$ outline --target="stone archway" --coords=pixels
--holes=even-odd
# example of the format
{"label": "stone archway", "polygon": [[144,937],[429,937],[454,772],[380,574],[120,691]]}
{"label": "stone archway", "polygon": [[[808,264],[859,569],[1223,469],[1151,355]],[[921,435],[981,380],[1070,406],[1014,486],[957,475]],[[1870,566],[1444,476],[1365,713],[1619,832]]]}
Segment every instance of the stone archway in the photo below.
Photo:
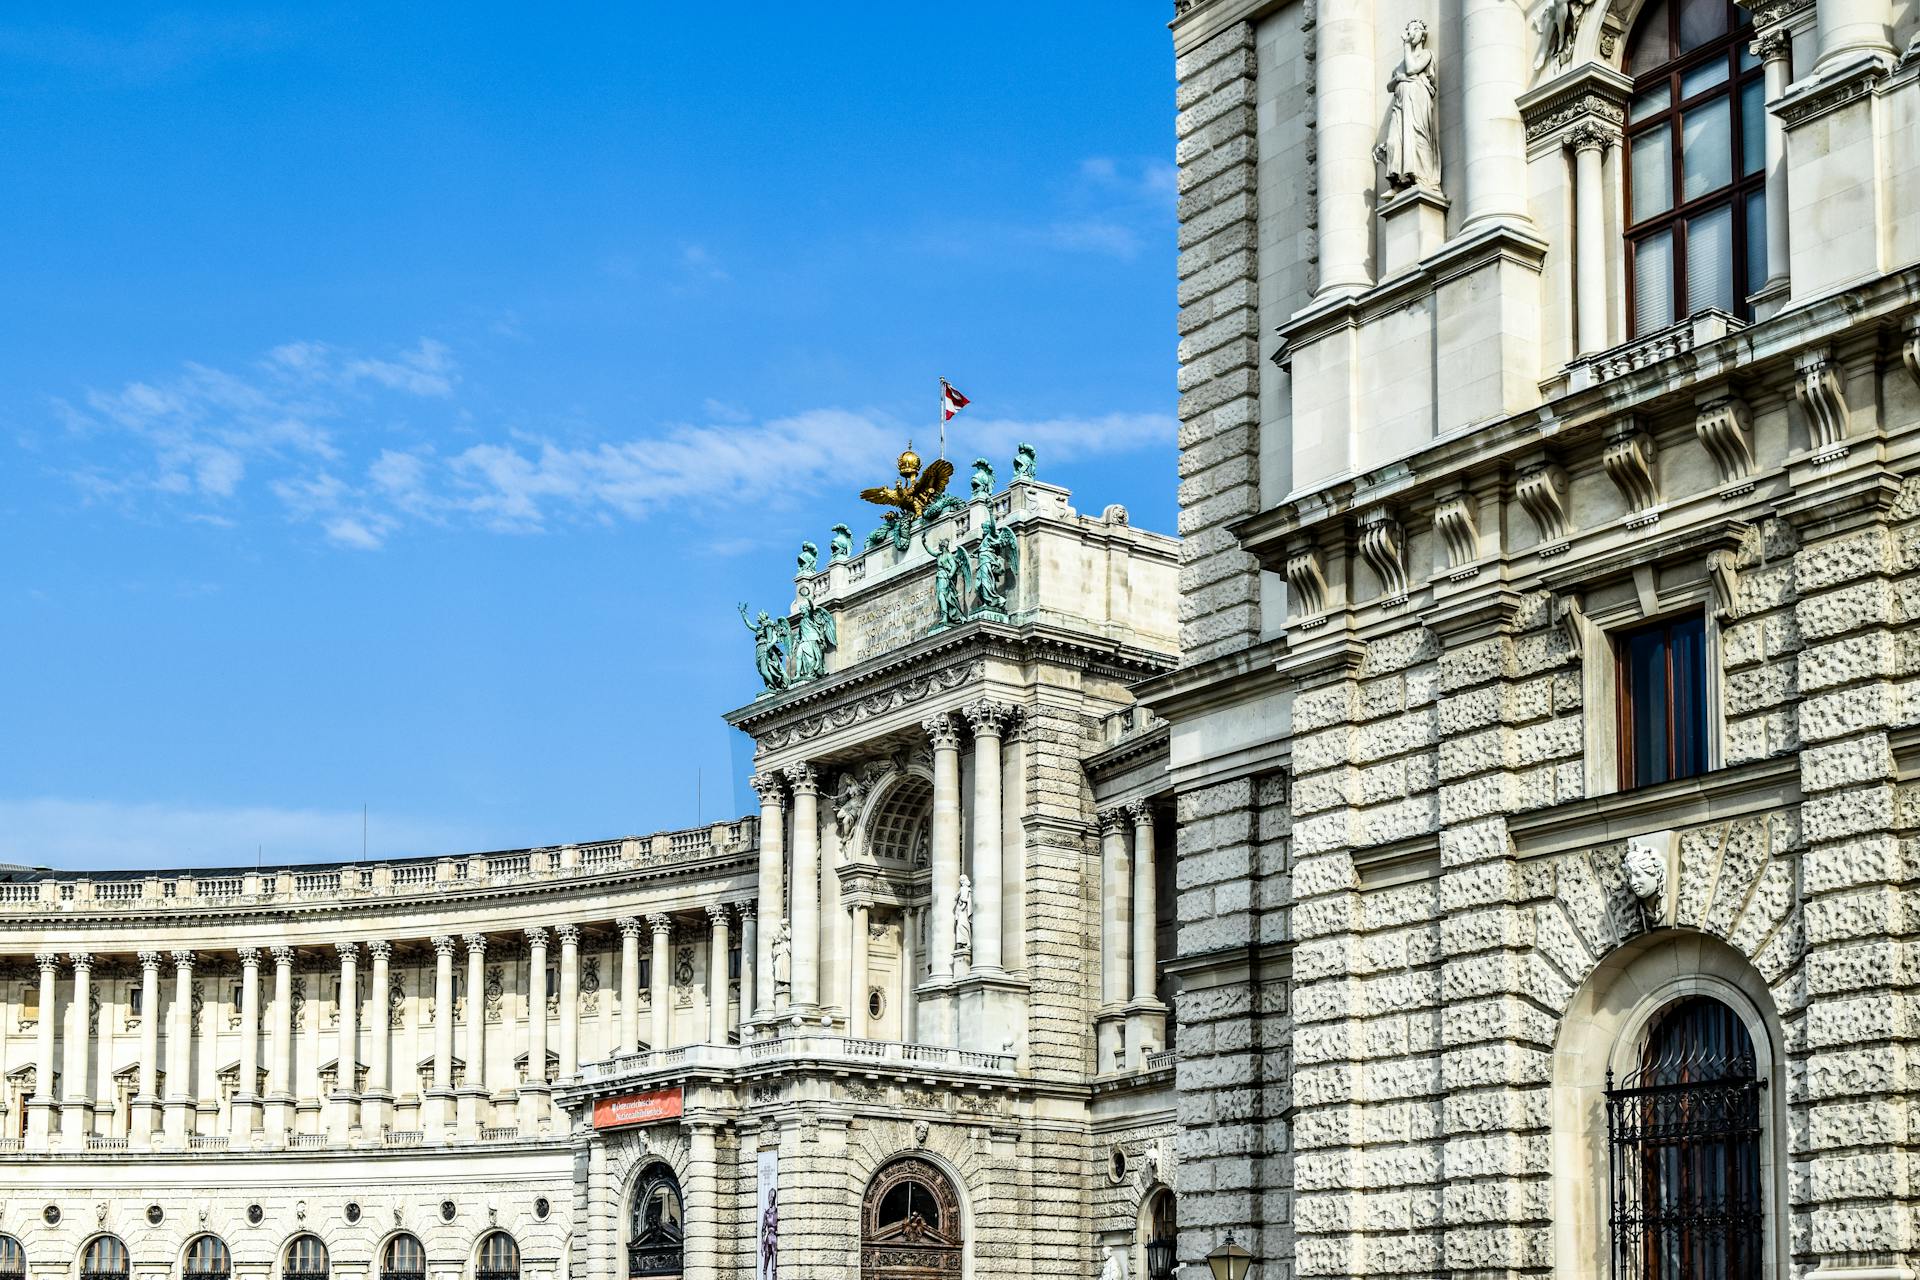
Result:
{"label": "stone archway", "polygon": [[652,1277],[669,1278],[682,1275],[685,1232],[685,1203],[678,1178],[669,1164],[657,1160],[643,1167],[634,1183],[628,1203],[627,1275],[632,1278]]}
{"label": "stone archway", "polygon": [[908,1155],[890,1161],[874,1175],[861,1204],[861,1280],[955,1280],[963,1275],[966,1231],[962,1206],[950,1177],[929,1159]]}

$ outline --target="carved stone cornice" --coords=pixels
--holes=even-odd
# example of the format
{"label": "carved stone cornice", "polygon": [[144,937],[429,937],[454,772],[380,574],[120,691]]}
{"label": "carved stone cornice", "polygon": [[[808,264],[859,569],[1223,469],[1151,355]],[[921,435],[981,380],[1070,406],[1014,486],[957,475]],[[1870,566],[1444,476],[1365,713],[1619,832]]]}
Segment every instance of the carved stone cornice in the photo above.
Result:
{"label": "carved stone cornice", "polygon": [[984,673],[984,661],[976,658],[910,678],[890,687],[779,725],[768,727],[756,736],[762,750],[777,750],[797,742],[806,741],[836,729],[844,728],[957,688]]}

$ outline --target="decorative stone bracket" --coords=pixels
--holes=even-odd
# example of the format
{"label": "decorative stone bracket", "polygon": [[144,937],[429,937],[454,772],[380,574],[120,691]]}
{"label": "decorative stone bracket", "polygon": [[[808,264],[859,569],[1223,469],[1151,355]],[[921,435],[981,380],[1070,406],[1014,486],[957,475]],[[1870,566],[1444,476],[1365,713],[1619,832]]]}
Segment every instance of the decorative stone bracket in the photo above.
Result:
{"label": "decorative stone bracket", "polygon": [[1473,576],[1479,572],[1473,562],[1479,558],[1479,547],[1473,496],[1461,489],[1442,496],[1437,500],[1433,517],[1435,530],[1445,548],[1450,580],[1459,581]]}
{"label": "decorative stone bracket", "polygon": [[1386,604],[1398,604],[1407,600],[1409,593],[1409,580],[1406,566],[1404,533],[1401,525],[1385,508],[1378,508],[1363,517],[1358,533],[1358,550],[1380,578]]}
{"label": "decorative stone bracket", "polygon": [[1608,431],[1602,458],[1603,468],[1625,500],[1629,511],[1625,526],[1630,529],[1653,524],[1660,516],[1654,508],[1660,503],[1657,476],[1657,450],[1652,437],[1634,419],[1630,418]]}
{"label": "decorative stone bracket", "polygon": [[1849,448],[1845,441],[1850,425],[1850,412],[1831,351],[1823,349],[1803,352],[1796,358],[1795,393],[1805,411],[1814,462],[1819,463],[1835,461],[1847,455]]}
{"label": "decorative stone bracket", "polygon": [[1755,462],[1752,446],[1752,414],[1746,403],[1737,397],[1725,396],[1703,402],[1697,410],[1696,431],[1699,439],[1719,468],[1722,487],[1720,495],[1724,500],[1750,493],[1756,486],[1752,477]]}
{"label": "decorative stone bracket", "polygon": [[1289,549],[1285,566],[1285,573],[1294,614],[1302,626],[1318,625],[1324,618],[1328,594],[1321,551],[1309,542],[1302,542]]}
{"label": "decorative stone bracket", "polygon": [[1920,383],[1920,311],[1908,317],[1905,326],[1904,340],[1902,344],[1902,356],[1907,371],[1916,383]]}
{"label": "decorative stone bracket", "polygon": [[1535,524],[1541,542],[1536,553],[1544,559],[1567,551],[1571,544],[1567,497],[1567,478],[1563,468],[1544,456],[1522,465],[1514,484],[1515,497]]}
{"label": "decorative stone bracket", "polygon": [[1555,596],[1552,602],[1552,619],[1568,647],[1570,660],[1577,662],[1583,660],[1586,652],[1586,636],[1587,624],[1581,597],[1577,594],[1570,593]]}

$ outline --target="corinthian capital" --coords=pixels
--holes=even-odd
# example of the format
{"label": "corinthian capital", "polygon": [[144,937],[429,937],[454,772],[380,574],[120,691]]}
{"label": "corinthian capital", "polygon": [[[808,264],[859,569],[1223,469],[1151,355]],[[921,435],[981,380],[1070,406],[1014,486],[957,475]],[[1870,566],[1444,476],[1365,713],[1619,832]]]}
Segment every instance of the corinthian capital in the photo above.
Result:
{"label": "corinthian capital", "polygon": [[58,953],[50,951],[35,952],[34,960],[43,975],[48,973],[57,971],[59,960]]}
{"label": "corinthian capital", "polygon": [[354,941],[344,941],[335,943],[339,958],[343,965],[357,963],[359,956],[359,944]]}
{"label": "corinthian capital", "polygon": [[1590,120],[1580,123],[1569,130],[1565,137],[1566,145],[1577,153],[1582,151],[1595,150],[1603,152],[1612,146],[1617,139],[1617,133]]}
{"label": "corinthian capital", "polygon": [[[244,947],[237,949],[236,954],[239,961],[243,968],[258,968],[263,954],[259,948]],[[145,962],[145,952],[142,956],[143,966]]]}
{"label": "corinthian capital", "polygon": [[819,789],[818,776],[813,766],[806,762],[787,767],[786,776],[795,794],[807,793],[817,794]]}
{"label": "corinthian capital", "polygon": [[717,903],[708,905],[705,909],[712,927],[717,929],[727,927],[729,922],[729,909],[727,905]]}
{"label": "corinthian capital", "polygon": [[291,966],[295,959],[295,949],[289,946],[279,945],[270,948],[270,953],[277,966]]}
{"label": "corinthian capital", "polygon": [[623,916],[616,919],[616,924],[623,939],[632,938],[637,940],[642,931],[642,923],[638,918],[630,916]]}
{"label": "corinthian capital", "polygon": [[367,949],[372,960],[385,961],[390,959],[393,945],[389,939],[377,939],[367,942]]}
{"label": "corinthian capital", "polygon": [[548,944],[549,936],[547,928],[533,925],[525,930],[526,939],[530,948],[545,948]]}
{"label": "corinthian capital", "polygon": [[91,972],[94,962],[92,954],[85,951],[76,951],[69,954],[70,964],[77,973],[83,970]]}
{"label": "corinthian capital", "polygon": [[171,958],[177,971],[186,971],[190,973],[194,966],[195,956],[191,950],[176,950],[171,953]]}
{"label": "corinthian capital", "polygon": [[475,955],[484,956],[488,943],[487,935],[478,933],[467,933],[463,938],[467,952],[470,956]]}
{"label": "corinthian capital", "polygon": [[670,935],[672,927],[671,917],[662,913],[654,913],[647,916],[647,922],[656,936],[663,936]]}
{"label": "corinthian capital", "polygon": [[935,749],[957,749],[959,745],[959,730],[952,716],[944,712],[926,718],[922,722],[922,726]]}
{"label": "corinthian capital", "polygon": [[431,938],[431,944],[438,958],[451,958],[455,950],[455,939],[450,935],[436,935]]}
{"label": "corinthian capital", "polygon": [[162,966],[163,958],[161,952],[148,950],[139,952],[138,957],[139,964],[143,970],[151,970],[156,971]]}
{"label": "corinthian capital", "polygon": [[1101,833],[1108,834],[1124,831],[1130,822],[1126,806],[1116,806],[1100,810],[1098,814],[1098,822]]}
{"label": "corinthian capital", "polygon": [[555,927],[555,934],[563,946],[577,946],[580,938],[580,929],[578,925],[572,924],[566,924]]}
{"label": "corinthian capital", "polygon": [[777,805],[784,799],[784,784],[779,774],[774,772],[752,774],[750,784],[758,794],[763,804]]}
{"label": "corinthian capital", "polygon": [[999,736],[1012,714],[1012,708],[1007,704],[983,698],[968,704],[963,711],[975,736]]}

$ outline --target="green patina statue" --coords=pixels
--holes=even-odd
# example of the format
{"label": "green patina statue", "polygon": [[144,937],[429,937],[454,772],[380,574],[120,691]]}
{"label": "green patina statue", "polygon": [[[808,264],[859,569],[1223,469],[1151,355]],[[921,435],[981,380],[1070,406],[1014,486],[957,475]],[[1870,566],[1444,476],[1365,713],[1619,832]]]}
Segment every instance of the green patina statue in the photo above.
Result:
{"label": "green patina statue", "polygon": [[829,561],[849,559],[852,546],[852,532],[846,524],[836,524],[831,527],[832,535],[829,546]]}
{"label": "green patina statue", "polygon": [[970,567],[966,555],[943,538],[937,550],[929,544],[924,530],[920,540],[935,564],[935,600],[938,611],[937,629],[955,625],[965,620],[964,597],[971,592]]}
{"label": "green patina statue", "polygon": [[1035,480],[1035,471],[1036,453],[1033,445],[1022,442],[1017,445],[1014,463],[1014,480]]}
{"label": "green patina statue", "polygon": [[803,574],[812,574],[816,569],[818,558],[818,547],[813,541],[803,541],[797,559],[798,573]]}
{"label": "green patina statue", "polygon": [[743,602],[738,607],[743,621],[754,635],[756,668],[768,694],[779,692],[787,687],[786,654],[792,643],[791,632],[786,618],[774,619],[764,611],[759,612],[757,618],[750,618],[747,605]]}
{"label": "green patina statue", "polygon": [[991,496],[994,490],[994,472],[990,462],[983,458],[976,458],[973,463],[973,469],[971,479],[971,497],[976,498]]}
{"label": "green patina statue", "polygon": [[976,590],[975,613],[1007,614],[1007,600],[1018,571],[1018,552],[1017,537],[1010,528],[997,524],[989,509],[975,553],[974,576]]}
{"label": "green patina statue", "polygon": [[837,626],[831,613],[810,599],[803,597],[798,618],[797,635],[792,644],[792,672],[790,684],[795,686],[818,678],[824,674],[827,650],[837,646]]}

